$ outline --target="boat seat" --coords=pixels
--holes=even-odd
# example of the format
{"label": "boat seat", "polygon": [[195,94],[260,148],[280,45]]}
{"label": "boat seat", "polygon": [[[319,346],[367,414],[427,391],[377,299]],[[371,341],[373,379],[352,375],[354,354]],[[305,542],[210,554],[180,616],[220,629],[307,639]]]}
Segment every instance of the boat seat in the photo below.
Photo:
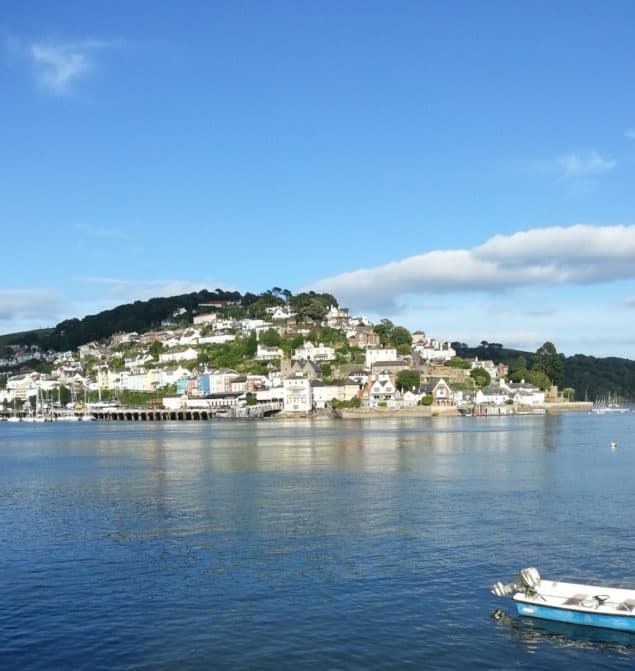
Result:
{"label": "boat seat", "polygon": [[584,600],[585,602],[588,598],[588,595],[583,593],[579,593],[573,595],[564,601],[564,605],[581,605]]}
{"label": "boat seat", "polygon": [[620,603],[618,607],[620,610],[624,610],[631,611],[635,610],[635,599],[627,599]]}

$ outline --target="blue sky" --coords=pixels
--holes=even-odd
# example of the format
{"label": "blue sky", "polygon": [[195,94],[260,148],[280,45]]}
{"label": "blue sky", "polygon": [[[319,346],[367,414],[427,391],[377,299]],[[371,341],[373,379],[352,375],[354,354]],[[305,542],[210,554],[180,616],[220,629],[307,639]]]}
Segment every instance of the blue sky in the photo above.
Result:
{"label": "blue sky", "polygon": [[258,293],[275,286],[297,292],[309,289],[332,292],[353,313],[383,319],[441,338],[476,344],[483,339],[534,351],[548,339],[562,352],[635,358],[635,87],[633,83],[635,3],[613,2],[251,2],[15,3],[0,14],[0,209],[3,279],[0,289],[0,333],[47,326],[134,300],[215,287]]}

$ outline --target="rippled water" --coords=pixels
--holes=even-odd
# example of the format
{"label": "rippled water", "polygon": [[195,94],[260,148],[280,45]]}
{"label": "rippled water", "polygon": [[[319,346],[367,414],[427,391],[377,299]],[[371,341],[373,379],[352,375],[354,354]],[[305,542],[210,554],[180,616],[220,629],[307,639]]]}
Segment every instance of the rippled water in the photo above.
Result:
{"label": "rippled water", "polygon": [[489,594],[492,582],[511,579],[517,569],[534,564],[547,577],[635,586],[633,514],[635,507],[635,413],[613,417],[578,414],[557,416],[347,421],[272,421],[153,424],[0,424],[0,667],[10,669],[392,669],[413,667],[431,669],[569,669],[581,663],[594,668],[623,668],[635,665],[635,635],[543,624],[517,619],[508,603]]}

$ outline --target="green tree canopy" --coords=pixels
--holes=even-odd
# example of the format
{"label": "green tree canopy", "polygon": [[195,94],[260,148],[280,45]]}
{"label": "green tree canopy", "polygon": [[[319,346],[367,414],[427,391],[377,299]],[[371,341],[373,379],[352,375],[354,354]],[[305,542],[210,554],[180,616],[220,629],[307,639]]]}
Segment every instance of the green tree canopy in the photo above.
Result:
{"label": "green tree canopy", "polygon": [[476,385],[481,388],[485,387],[489,385],[491,381],[491,377],[489,373],[485,369],[481,368],[473,368],[470,373],[470,377],[474,380]]}
{"label": "green tree canopy", "polygon": [[273,329],[269,329],[260,334],[260,341],[264,346],[271,347],[279,347],[281,340],[278,332]]}
{"label": "green tree canopy", "polygon": [[446,365],[453,368],[462,369],[468,369],[471,367],[470,363],[461,357],[455,356],[448,360]]}
{"label": "green tree canopy", "polygon": [[400,326],[395,326],[390,334],[392,342],[396,347],[403,345],[407,345],[409,348],[412,343],[412,336],[409,330],[404,327]]}
{"label": "green tree canopy", "polygon": [[532,368],[543,372],[552,383],[561,386],[564,378],[564,361],[562,356],[558,354],[554,345],[550,342],[545,342],[536,352],[533,358],[533,364]]}
{"label": "green tree canopy", "polygon": [[398,372],[396,378],[396,386],[401,392],[416,389],[420,386],[420,375],[417,371],[405,369]]}
{"label": "green tree canopy", "polygon": [[248,337],[245,342],[245,356],[248,358],[252,358],[256,355],[257,351],[257,339],[256,332],[252,331]]}

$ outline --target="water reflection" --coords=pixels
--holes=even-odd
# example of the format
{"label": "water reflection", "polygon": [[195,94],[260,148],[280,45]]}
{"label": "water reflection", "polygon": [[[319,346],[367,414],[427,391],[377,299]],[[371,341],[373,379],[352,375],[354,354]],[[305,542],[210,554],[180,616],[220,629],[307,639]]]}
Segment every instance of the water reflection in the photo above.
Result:
{"label": "water reflection", "polygon": [[538,619],[511,616],[503,610],[495,609],[490,616],[503,628],[508,629],[514,638],[531,653],[535,653],[543,645],[552,645],[562,648],[593,649],[616,652],[621,655],[631,657],[635,656],[635,635],[627,632],[622,632],[596,627],[581,626]]}

